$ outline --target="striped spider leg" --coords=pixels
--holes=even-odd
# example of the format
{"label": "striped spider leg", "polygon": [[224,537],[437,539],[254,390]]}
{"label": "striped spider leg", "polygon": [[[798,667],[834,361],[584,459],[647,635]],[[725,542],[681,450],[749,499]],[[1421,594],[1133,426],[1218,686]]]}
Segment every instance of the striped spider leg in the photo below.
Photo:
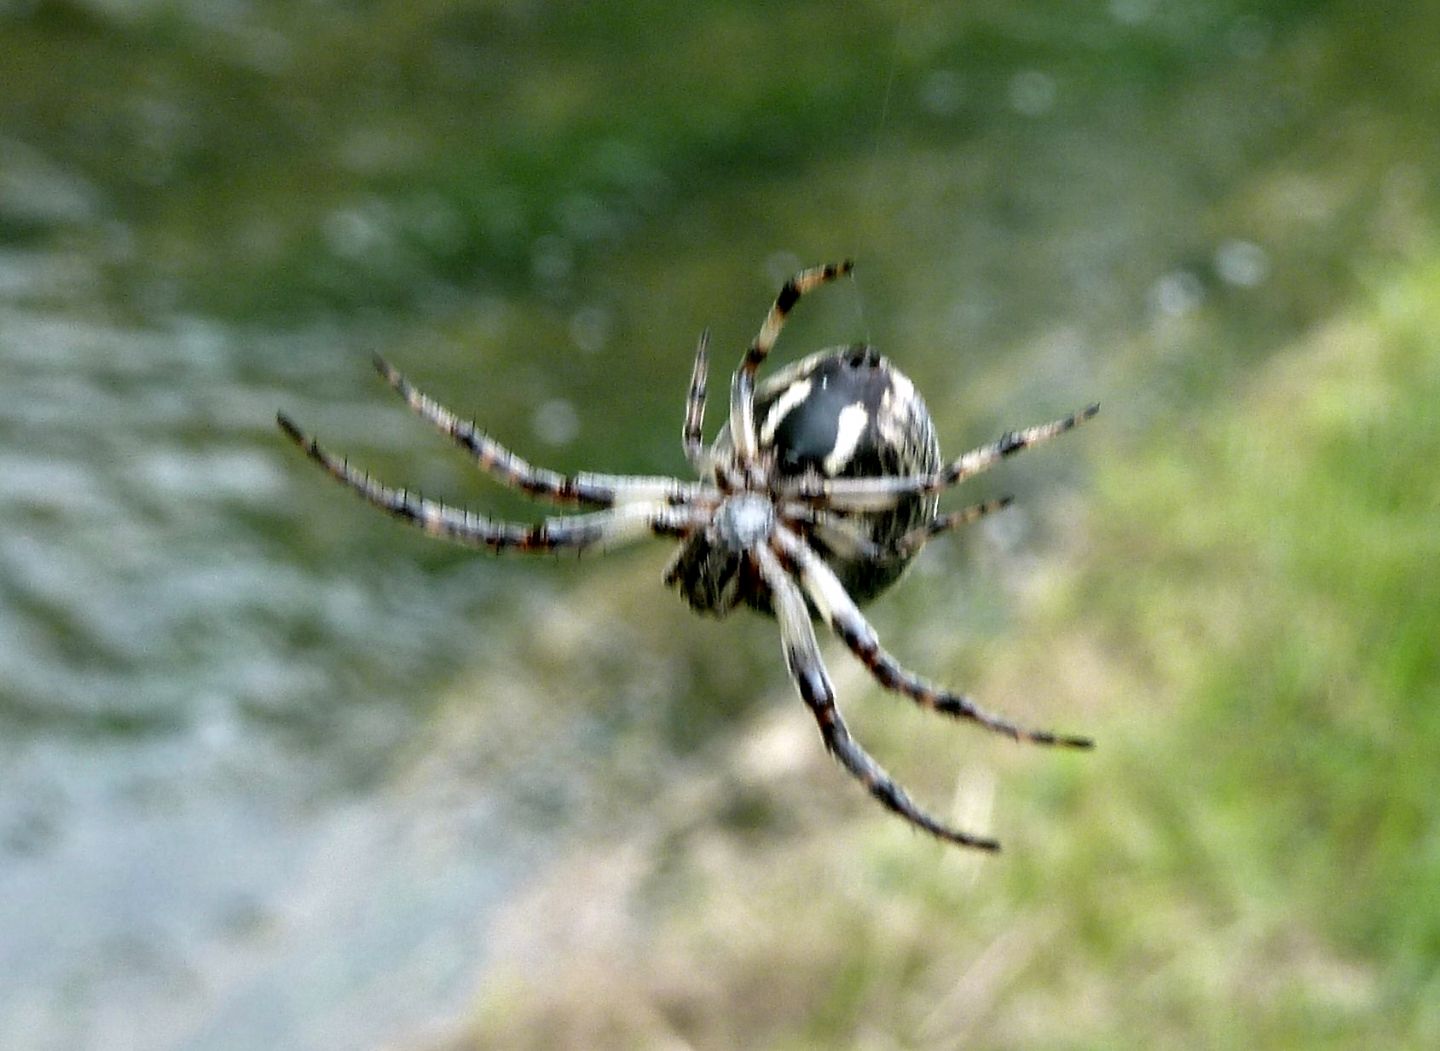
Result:
{"label": "striped spider leg", "polygon": [[860,535],[846,520],[843,514],[796,502],[783,505],[783,515],[788,520],[808,527],[825,546],[849,557],[875,560],[913,557],[930,540],[936,536],[974,522],[1013,503],[1013,496],[1006,495],[967,506],[956,511],[940,515],[883,545]]}
{"label": "striped spider leg", "polygon": [[703,427],[707,390],[709,329],[702,331],[698,341],[689,389],[687,394],[685,415],[682,430],[682,447],[687,460],[695,471],[702,476],[706,473],[706,449],[703,439]]}
{"label": "striped spider leg", "polygon": [[755,466],[759,445],[754,420],[756,373],[776,342],[788,314],[803,294],[852,271],[853,263],[847,260],[837,264],[829,264],[800,271],[785,283],[732,378],[730,405],[730,430],[739,467],[742,472],[749,472]]}
{"label": "striped spider leg", "polygon": [[761,576],[769,588],[780,629],[783,654],[797,690],[817,720],[825,746],[849,773],[859,780],[878,801],[916,827],[955,844],[990,851],[999,851],[999,842],[951,828],[923,811],[852,737],[835,703],[834,691],[822,659],[804,596],[771,548],[759,544],[751,552]]}
{"label": "striped spider leg", "polygon": [[493,519],[375,482],[373,478],[323,449],[314,438],[305,436],[287,416],[278,414],[277,424],[310,458],[371,505],[422,529],[426,534],[493,551],[542,552],[604,550],[648,536],[683,537],[703,523],[709,512],[705,507],[659,500],[625,501],[618,499],[604,510],[579,515],[551,517],[531,525]]}
{"label": "striped spider leg", "polygon": [[875,511],[890,508],[903,497],[938,493],[989,469],[1002,459],[1062,434],[1095,416],[1099,410],[1099,404],[1093,404],[1069,416],[1014,432],[1008,432],[996,440],[969,451],[937,472],[904,476],[849,478],[800,478],[784,487],[783,492],[787,499],[816,502],[835,510],[852,511]]}
{"label": "striped spider leg", "polygon": [[[400,372],[376,354],[374,361],[377,371],[414,411],[470,453],[478,466],[503,484],[532,496],[557,503],[601,508],[637,501],[680,503],[706,494],[716,496],[713,488],[668,477],[638,476],[618,476],[584,472],[566,476],[548,469],[533,466],[480,430],[473,421],[465,421],[413,386]],[[703,404],[703,374],[701,378]]]}
{"label": "striped spider leg", "polygon": [[903,667],[881,646],[878,635],[857,607],[833,572],[817,554],[795,534],[780,525],[775,531],[774,543],[784,562],[799,577],[800,585],[822,620],[866,667],[881,686],[908,697],[922,707],[954,717],[973,721],[986,728],[1019,741],[1076,748],[1090,748],[1094,743],[1088,738],[1054,734],[1047,730],[1028,729],[987,711],[965,696],[934,686]]}
{"label": "striped spider leg", "polygon": [[567,475],[532,465],[413,386],[399,371],[377,355],[374,362],[379,373],[413,410],[471,454],[477,465],[501,483],[535,497],[558,503],[604,509],[587,515],[551,517],[532,525],[496,520],[380,484],[327,451],[283,414],[276,414],[279,427],[313,460],[372,505],[423,529],[428,534],[495,551],[507,550],[533,552],[602,550],[649,535],[681,537],[698,527],[719,493],[710,486],[664,477],[606,475],[587,472]]}

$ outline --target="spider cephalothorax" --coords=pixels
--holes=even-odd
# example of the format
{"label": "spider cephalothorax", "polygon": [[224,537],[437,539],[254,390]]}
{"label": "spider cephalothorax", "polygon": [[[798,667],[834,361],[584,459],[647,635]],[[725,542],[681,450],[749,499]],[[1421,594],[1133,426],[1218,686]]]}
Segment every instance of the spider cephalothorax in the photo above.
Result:
{"label": "spider cephalothorax", "polygon": [[538,498],[596,509],[592,513],[548,518],[533,526],[499,521],[381,485],[321,448],[281,413],[278,424],[311,458],[374,505],[438,536],[494,551],[590,551],[652,534],[683,541],[664,578],[698,611],[722,616],[742,603],[776,616],[784,655],[796,688],[816,718],[826,747],[879,801],[919,828],[954,843],[995,851],[996,841],[953,829],[921,810],[851,737],[837,708],[813,626],[817,620],[834,632],[882,685],[942,714],[970,720],[1018,740],[1085,748],[1090,740],[1022,728],[912,674],[887,653],[857,606],[891,585],[928,539],[1005,506],[1009,498],[982,502],[948,514],[937,514],[940,493],[1013,453],[1070,429],[1099,411],[1097,405],[1052,422],[1009,433],[944,465],[929,413],[910,380],[874,350],[864,345],[820,351],[783,370],[756,390],[755,376],[778,336],[786,316],[801,295],[850,271],[849,262],[802,270],[785,284],[732,379],[728,423],[708,450],[701,439],[708,373],[708,333],[697,348],[682,437],[686,457],[702,478],[696,483],[662,476],[564,475],[529,464],[413,387],[395,370],[377,357],[378,370],[415,410],[470,452],[480,467],[502,482]]}

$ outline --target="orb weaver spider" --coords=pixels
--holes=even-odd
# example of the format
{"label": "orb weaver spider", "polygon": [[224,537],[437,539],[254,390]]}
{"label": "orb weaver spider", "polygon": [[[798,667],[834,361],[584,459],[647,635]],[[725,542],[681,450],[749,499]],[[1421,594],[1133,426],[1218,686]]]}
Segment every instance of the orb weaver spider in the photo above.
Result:
{"label": "orb weaver spider", "polygon": [[839,711],[813,626],[817,621],[834,633],[882,686],[926,708],[1019,740],[1072,748],[1091,748],[1091,739],[1024,728],[908,671],[886,651],[858,606],[891,585],[928,540],[1007,506],[1008,496],[939,514],[939,494],[1017,452],[1064,433],[1095,415],[1098,404],[1057,420],[1013,432],[943,464],[930,414],[911,381],[867,344],[826,349],[807,356],[756,387],[757,372],[774,346],[789,312],[803,295],[851,271],[850,261],[801,270],[785,283],[731,379],[728,423],[708,448],[702,438],[708,371],[708,330],[698,341],[681,434],[685,456],[702,480],[589,473],[566,475],[528,463],[421,392],[381,357],[374,364],[407,405],[470,453],[479,467],[500,482],[538,499],[591,509],[589,513],[551,517],[533,525],[497,520],[383,485],[328,452],[280,412],[278,426],[316,463],[371,504],[433,535],[494,552],[576,552],[603,549],[650,535],[681,541],[663,579],[698,612],[722,617],[743,604],[775,617],[789,674],[816,720],[826,748],[879,802],[919,829],[961,846],[996,851],[999,842],[951,827],[921,809],[851,736]]}

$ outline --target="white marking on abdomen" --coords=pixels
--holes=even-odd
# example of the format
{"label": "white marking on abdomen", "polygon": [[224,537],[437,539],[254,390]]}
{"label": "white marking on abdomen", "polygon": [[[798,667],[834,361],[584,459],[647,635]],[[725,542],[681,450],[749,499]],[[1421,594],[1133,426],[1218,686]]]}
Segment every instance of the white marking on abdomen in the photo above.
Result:
{"label": "white marking on abdomen", "polygon": [[760,442],[767,444],[772,443],[776,432],[786,416],[809,395],[812,385],[810,380],[806,379],[791,384],[772,405],[761,427]]}
{"label": "white marking on abdomen", "polygon": [[834,448],[824,457],[823,464],[826,474],[831,477],[836,476],[848,463],[853,455],[868,422],[868,413],[862,402],[855,402],[842,409],[837,420],[837,432]]}

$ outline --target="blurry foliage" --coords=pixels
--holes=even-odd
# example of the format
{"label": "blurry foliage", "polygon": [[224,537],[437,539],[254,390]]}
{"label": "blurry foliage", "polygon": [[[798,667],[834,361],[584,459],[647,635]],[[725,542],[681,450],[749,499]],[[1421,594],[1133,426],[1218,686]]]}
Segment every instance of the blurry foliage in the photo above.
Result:
{"label": "blurry foliage", "polygon": [[[1062,3],[859,4],[837,19],[826,4],[468,3],[440,0],[357,4],[36,1],[0,16],[0,65],[8,71],[0,122],[15,137],[44,141],[55,162],[80,169],[118,222],[134,230],[134,258],[116,268],[117,298],[134,300],[149,282],[176,283],[186,305],[238,318],[311,312],[329,306],[400,306],[452,286],[518,288],[555,267],[592,264],[642,224],[682,213],[719,188],[752,180],[793,180],[823,155],[859,169],[872,153],[886,98],[927,98],[930,116],[914,122],[911,141],[953,143],[983,133],[1027,105],[1017,68],[1065,80],[1067,112],[1104,124],[1169,113],[1173,94],[1333,5],[1295,2],[1252,11],[1245,3],[1111,5],[1137,17],[1117,19],[1105,6]],[[1186,162],[1197,176],[1224,177],[1203,136]],[[1372,38],[1356,33],[1353,60],[1373,84]],[[1224,115],[1231,128],[1247,121],[1244,110]]]}

